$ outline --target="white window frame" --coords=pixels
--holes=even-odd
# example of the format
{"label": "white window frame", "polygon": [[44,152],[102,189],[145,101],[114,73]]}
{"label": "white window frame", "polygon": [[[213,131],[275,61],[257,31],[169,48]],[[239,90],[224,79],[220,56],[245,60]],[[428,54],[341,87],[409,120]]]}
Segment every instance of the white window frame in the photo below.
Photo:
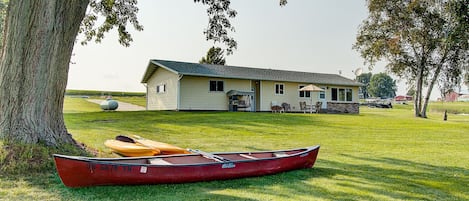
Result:
{"label": "white window frame", "polygon": [[[311,96],[311,91],[299,91],[298,96],[300,98],[310,98]],[[298,89],[302,89],[300,88],[304,87],[308,85],[298,85]],[[303,93],[303,96],[300,95]]]}
{"label": "white window frame", "polygon": [[[352,88],[348,88],[332,87],[331,90],[331,101],[336,102],[353,102],[353,90]],[[340,93],[341,89],[344,93],[343,100],[341,100]],[[336,91],[336,100],[333,99],[333,94],[334,88]],[[350,97],[348,97],[347,92],[350,92]]]}
{"label": "white window frame", "polygon": [[[215,93],[216,92],[224,92],[225,86],[224,81],[222,80],[209,80],[209,92]],[[215,90],[211,90],[211,82],[215,82]],[[223,86],[223,90],[220,90],[218,86],[219,82],[221,82]]]}
{"label": "white window frame", "polygon": [[160,84],[156,86],[156,92],[157,94],[161,94],[166,93],[166,84]]}
{"label": "white window frame", "polygon": [[[274,86],[274,94],[277,95],[285,95],[285,84],[283,83],[275,83]],[[278,89],[279,87],[279,91],[277,91],[277,86],[279,86]]]}

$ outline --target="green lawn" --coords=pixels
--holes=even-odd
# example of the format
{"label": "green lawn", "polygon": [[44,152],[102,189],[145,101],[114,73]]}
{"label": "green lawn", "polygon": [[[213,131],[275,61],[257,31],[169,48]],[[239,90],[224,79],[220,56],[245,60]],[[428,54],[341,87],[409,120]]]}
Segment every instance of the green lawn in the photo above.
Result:
{"label": "green lawn", "polygon": [[137,105],[144,107],[146,106],[146,98],[144,97],[132,96],[128,96],[118,97],[116,96],[112,98],[115,100],[116,100],[125,102]]}
{"label": "green lawn", "polygon": [[446,109],[447,111],[447,112],[456,114],[458,113],[469,114],[469,102],[433,102],[429,105],[429,109],[432,111],[439,112],[444,112]]}
{"label": "green lawn", "polygon": [[67,127],[75,139],[93,148],[100,150],[99,156],[114,156],[103,144],[104,140],[112,138],[119,134],[134,134],[184,147],[213,151],[267,150],[301,147],[320,144],[321,148],[315,167],[268,176],[242,179],[184,184],[136,186],[112,186],[72,189],[64,187],[55,172],[32,176],[0,178],[0,199],[5,198],[17,200],[212,200],[469,200],[469,126],[469,116],[449,114],[448,121],[443,121],[441,112],[431,112],[428,119],[414,118],[410,106],[398,106],[393,109],[375,109],[362,107],[360,115],[318,114],[284,114],[229,112],[109,112],[93,111],[83,99],[67,99],[64,108]]}

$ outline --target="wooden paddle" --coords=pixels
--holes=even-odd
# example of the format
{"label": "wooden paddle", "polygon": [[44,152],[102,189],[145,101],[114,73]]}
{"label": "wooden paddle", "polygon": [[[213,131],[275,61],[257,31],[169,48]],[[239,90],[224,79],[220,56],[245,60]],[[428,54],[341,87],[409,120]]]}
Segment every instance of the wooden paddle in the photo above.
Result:
{"label": "wooden paddle", "polygon": [[120,135],[116,137],[116,141],[117,140],[125,142],[133,143],[153,149],[161,150],[161,154],[189,154],[190,152],[185,149],[169,144],[164,143],[150,140],[148,140],[137,135],[132,135],[132,137],[131,137]]}
{"label": "wooden paddle", "polygon": [[[116,135],[116,140],[123,141],[123,142],[136,143],[140,144],[149,148],[156,149],[160,150],[159,149],[153,146],[142,142],[143,138],[137,135],[132,135],[134,138],[122,135],[118,135],[117,137]],[[218,162],[231,162],[230,160],[216,155],[199,150],[187,149],[190,152],[199,154],[207,158],[214,160]]]}
{"label": "wooden paddle", "polygon": [[132,143],[136,143],[135,140],[134,140],[131,138],[123,135],[119,135],[115,137],[116,140],[124,142]]}

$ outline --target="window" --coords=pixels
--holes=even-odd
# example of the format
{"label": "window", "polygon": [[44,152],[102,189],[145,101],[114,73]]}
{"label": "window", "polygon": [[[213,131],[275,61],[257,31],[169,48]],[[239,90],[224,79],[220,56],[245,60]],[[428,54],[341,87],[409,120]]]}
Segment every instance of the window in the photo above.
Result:
{"label": "window", "polygon": [[325,91],[320,91],[319,94],[319,99],[325,99],[325,95],[326,91],[325,93],[326,88],[322,87],[322,89]]}
{"label": "window", "polygon": [[331,88],[331,100],[334,101],[345,101],[350,102],[353,100],[352,95],[353,97],[352,89],[348,88]]}
{"label": "window", "polygon": [[219,91],[223,92],[224,90],[224,82],[222,81],[209,81],[209,91],[214,92]]}
{"label": "window", "polygon": [[275,94],[279,95],[284,94],[284,84],[275,84]]}
{"label": "window", "polygon": [[352,89],[346,89],[346,101],[347,101],[351,102],[352,100]]}
{"label": "window", "polygon": [[337,88],[332,88],[331,91],[331,96],[332,96],[331,100],[333,101],[337,101],[338,100],[337,97]]}
{"label": "window", "polygon": [[[309,91],[299,91],[299,97],[311,97],[311,92]],[[304,87],[303,85],[300,85],[299,88],[300,89]]]}
{"label": "window", "polygon": [[339,95],[338,93],[339,99],[339,101],[345,101],[345,89],[339,89]]}
{"label": "window", "polygon": [[166,85],[164,84],[160,84],[162,85],[157,85],[156,92],[159,93],[165,93],[166,91]]}

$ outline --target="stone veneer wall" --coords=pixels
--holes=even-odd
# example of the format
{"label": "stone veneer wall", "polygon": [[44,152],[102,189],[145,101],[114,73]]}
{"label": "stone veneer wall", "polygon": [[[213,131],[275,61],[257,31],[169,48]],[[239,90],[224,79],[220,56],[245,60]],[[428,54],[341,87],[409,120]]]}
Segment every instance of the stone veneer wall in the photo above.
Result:
{"label": "stone veneer wall", "polygon": [[350,103],[332,102],[328,102],[327,104],[327,108],[328,112],[345,113],[359,114],[359,103]]}

